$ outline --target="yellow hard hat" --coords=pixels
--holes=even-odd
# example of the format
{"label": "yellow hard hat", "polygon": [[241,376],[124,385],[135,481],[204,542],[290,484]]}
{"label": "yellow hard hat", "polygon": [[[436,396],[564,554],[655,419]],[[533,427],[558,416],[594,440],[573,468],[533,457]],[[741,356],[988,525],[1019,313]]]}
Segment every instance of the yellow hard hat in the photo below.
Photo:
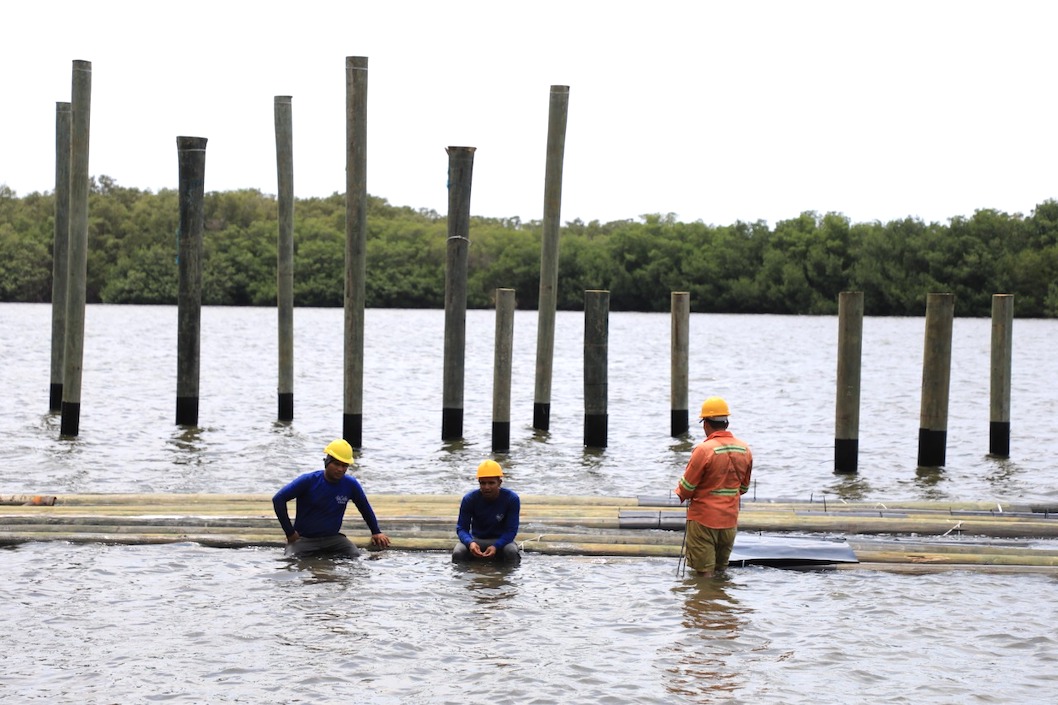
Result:
{"label": "yellow hard hat", "polygon": [[503,474],[501,466],[496,461],[489,459],[480,463],[477,469],[477,478],[497,477],[502,478]]}
{"label": "yellow hard hat", "polygon": [[352,448],[350,444],[343,439],[339,438],[334,440],[327,445],[324,450],[325,454],[340,462],[352,465],[354,461]]}
{"label": "yellow hard hat", "polygon": [[711,396],[703,402],[698,420],[720,417],[726,417],[730,415],[729,408],[725,400],[718,396]]}

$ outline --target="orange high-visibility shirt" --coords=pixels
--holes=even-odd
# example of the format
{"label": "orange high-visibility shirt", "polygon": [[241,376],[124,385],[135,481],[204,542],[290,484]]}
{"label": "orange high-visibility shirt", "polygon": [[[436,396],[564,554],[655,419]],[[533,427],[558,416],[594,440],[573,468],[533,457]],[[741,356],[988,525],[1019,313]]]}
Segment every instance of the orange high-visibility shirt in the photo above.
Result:
{"label": "orange high-visibility shirt", "polygon": [[684,501],[690,499],[686,517],[710,528],[721,529],[736,527],[739,509],[740,496],[748,491],[752,468],[752,456],[749,446],[727,430],[713,432],[694,448],[683,475],[676,488],[676,494]]}

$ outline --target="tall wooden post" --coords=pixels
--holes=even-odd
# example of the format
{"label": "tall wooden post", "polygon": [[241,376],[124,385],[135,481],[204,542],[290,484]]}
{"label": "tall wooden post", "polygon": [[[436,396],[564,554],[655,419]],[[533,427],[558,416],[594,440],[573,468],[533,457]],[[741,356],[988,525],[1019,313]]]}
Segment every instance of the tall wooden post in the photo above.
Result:
{"label": "tall wooden post", "polygon": [[448,180],[448,224],[446,268],[442,427],[442,440],[460,439],[463,435],[463,419],[466,299],[469,238],[470,199],[474,153],[476,148],[451,146],[446,149],[449,157]]}
{"label": "tall wooden post", "polygon": [[343,438],[355,448],[362,448],[364,349],[364,318],[366,294],[366,212],[367,208],[366,165],[368,58],[364,57],[346,57],[346,236],[345,259],[344,316]]}
{"label": "tall wooden post", "polygon": [[274,101],[274,112],[277,164],[278,208],[277,275],[278,384],[278,420],[289,421],[293,419],[294,396],[293,391],[293,288],[294,256],[293,235],[294,213],[292,124],[292,105],[290,96],[275,96]]}
{"label": "tall wooden post", "polygon": [[79,435],[86,296],[89,176],[89,149],[92,69],[90,61],[77,60],[73,61],[70,148],[69,227],[68,256],[68,277],[63,367],[63,385],[61,411],[60,435],[70,437]]}
{"label": "tall wooden post", "polygon": [[690,301],[689,292],[671,292],[670,378],[670,401],[671,417],[670,432],[673,437],[683,436],[689,429],[689,333]]}
{"label": "tall wooden post", "polygon": [[1010,457],[1010,419],[1012,356],[1012,334],[1014,297],[1010,294],[995,294],[992,299],[991,364],[990,385],[990,411],[989,454],[1001,457]]}
{"label": "tall wooden post", "polygon": [[584,370],[584,401],[585,405],[584,426],[584,446],[602,449],[607,446],[608,426],[608,321],[609,291],[591,290],[585,292]]}
{"label": "tall wooden post", "polygon": [[204,220],[204,181],[206,138],[177,136],[179,164],[179,271],[176,424],[186,426],[197,426],[199,407],[202,260]]}
{"label": "tall wooden post", "polygon": [[56,106],[55,216],[53,240],[53,256],[51,356],[49,406],[51,412],[61,412],[63,389],[63,374],[69,267],[69,220],[71,120],[71,103],[59,101]]}
{"label": "tall wooden post", "polygon": [[544,194],[544,207],[539,294],[535,394],[533,421],[534,429],[549,431],[553,359],[558,279],[560,216],[565,136],[568,110],[568,86],[552,85],[550,96]]}
{"label": "tall wooden post", "polygon": [[493,390],[492,437],[492,452],[507,452],[510,448],[510,419],[514,318],[516,305],[514,288],[498,288],[495,293],[496,307]]}
{"label": "tall wooden post", "polygon": [[951,348],[954,310],[954,296],[949,293],[929,293],[927,297],[926,320],[918,458],[918,467],[944,467],[946,459],[946,440],[950,377]]}
{"label": "tall wooden post", "polygon": [[864,304],[862,292],[841,292],[839,296],[837,382],[834,460],[834,471],[840,473],[854,473],[858,471],[859,418],[861,385],[862,332]]}

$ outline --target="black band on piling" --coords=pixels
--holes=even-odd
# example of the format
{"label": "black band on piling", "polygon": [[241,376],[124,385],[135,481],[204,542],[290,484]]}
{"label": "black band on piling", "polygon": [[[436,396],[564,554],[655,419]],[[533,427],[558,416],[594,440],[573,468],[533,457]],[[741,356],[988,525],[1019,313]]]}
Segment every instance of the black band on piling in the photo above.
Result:
{"label": "black band on piling", "polygon": [[918,467],[944,467],[946,458],[946,430],[932,430],[920,428],[919,435]]}
{"label": "black band on piling", "polygon": [[49,402],[49,411],[54,412],[62,411],[62,397],[63,385],[60,383],[53,383],[50,385]]}
{"label": "black band on piling", "polygon": [[681,436],[687,433],[689,429],[689,410],[685,409],[679,410],[671,409],[671,436],[676,437]]}
{"label": "black band on piling", "polygon": [[550,403],[534,403],[533,418],[533,428],[538,430],[545,431],[549,431],[550,411]]}
{"label": "black band on piling", "polygon": [[278,419],[281,421],[289,421],[293,419],[293,393],[278,393]]}
{"label": "black band on piling", "polygon": [[507,452],[510,448],[510,422],[492,422],[492,452]]}
{"label": "black band on piling", "polygon": [[442,440],[454,440],[463,438],[463,408],[444,408],[442,411]]}
{"label": "black band on piling", "polygon": [[342,438],[348,442],[354,448],[362,448],[362,434],[363,418],[362,414],[355,414],[347,413],[343,415],[343,431]]}
{"label": "black band on piling", "polygon": [[195,426],[198,424],[199,403],[199,397],[176,397],[176,425]]}
{"label": "black band on piling", "polygon": [[834,454],[834,471],[837,473],[856,473],[858,470],[858,439],[835,439]]}
{"label": "black band on piling", "polygon": [[603,448],[607,446],[608,414],[585,414],[584,421],[584,445],[588,447]]}
{"label": "black band on piling", "polygon": [[1010,445],[1010,421],[1005,422],[993,421],[990,425],[989,444],[990,454],[996,456],[1005,457],[1009,457]]}
{"label": "black band on piling", "polygon": [[61,405],[61,413],[60,436],[77,436],[79,433],[79,423],[80,403],[68,402],[63,401]]}

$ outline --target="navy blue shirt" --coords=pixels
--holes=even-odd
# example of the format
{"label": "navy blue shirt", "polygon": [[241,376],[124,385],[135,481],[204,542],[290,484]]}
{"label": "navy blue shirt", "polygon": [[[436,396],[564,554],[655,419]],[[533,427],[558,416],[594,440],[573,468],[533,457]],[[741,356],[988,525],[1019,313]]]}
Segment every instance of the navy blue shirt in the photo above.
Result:
{"label": "navy blue shirt", "polygon": [[[346,507],[350,500],[354,503],[372,534],[381,533],[376,517],[359,482],[347,474],[334,484],[325,479],[323,469],[299,476],[274,495],[273,502],[276,515],[286,535],[290,536],[294,531],[304,538],[316,538],[336,535],[340,532]],[[287,510],[287,502],[296,499],[296,516],[292,525]]]}
{"label": "navy blue shirt", "polygon": [[499,550],[515,539],[519,528],[520,500],[517,494],[505,488],[500,488],[499,496],[491,502],[486,500],[478,488],[469,492],[462,498],[456,529],[460,541],[467,546],[476,539],[496,539],[493,545]]}

